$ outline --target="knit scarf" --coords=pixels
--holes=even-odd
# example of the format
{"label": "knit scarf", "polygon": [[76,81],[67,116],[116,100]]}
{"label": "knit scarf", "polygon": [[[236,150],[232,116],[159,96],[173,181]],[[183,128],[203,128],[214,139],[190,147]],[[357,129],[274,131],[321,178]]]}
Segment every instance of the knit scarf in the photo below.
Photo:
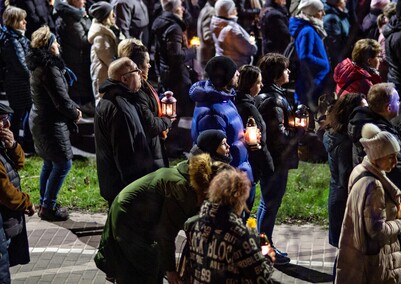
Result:
{"label": "knit scarf", "polygon": [[327,38],[327,33],[324,28],[323,24],[323,20],[310,16],[307,15],[301,11],[296,17],[304,20],[310,23],[315,29],[319,35],[322,39],[323,40],[326,36]]}

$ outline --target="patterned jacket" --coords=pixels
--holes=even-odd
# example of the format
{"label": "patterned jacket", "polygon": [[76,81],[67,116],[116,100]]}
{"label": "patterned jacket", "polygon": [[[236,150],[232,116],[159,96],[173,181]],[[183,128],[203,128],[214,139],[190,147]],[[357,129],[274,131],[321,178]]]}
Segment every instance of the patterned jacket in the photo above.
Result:
{"label": "patterned jacket", "polygon": [[235,214],[228,208],[215,203],[205,201],[201,208],[200,215],[200,219],[193,224],[186,233],[188,237],[190,256],[190,283],[271,283],[270,277],[273,271],[273,265],[269,258],[262,255],[258,238],[254,231],[250,231],[243,223],[243,220]]}

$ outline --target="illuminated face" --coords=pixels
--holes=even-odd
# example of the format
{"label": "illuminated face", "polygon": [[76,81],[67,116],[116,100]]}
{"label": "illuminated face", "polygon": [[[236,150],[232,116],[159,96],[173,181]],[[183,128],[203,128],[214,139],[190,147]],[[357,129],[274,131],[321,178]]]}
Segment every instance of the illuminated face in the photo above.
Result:
{"label": "illuminated face", "polygon": [[50,51],[53,55],[57,56],[60,55],[60,46],[58,42],[57,41],[56,39],[50,47]]}
{"label": "illuminated face", "polygon": [[26,29],[26,24],[27,22],[25,18],[24,18],[20,20],[16,23],[16,24],[14,28],[14,29],[21,30],[25,31]]}
{"label": "illuminated face", "polygon": [[325,14],[324,10],[320,10],[312,17],[322,20]]}
{"label": "illuminated face", "polygon": [[375,163],[376,166],[381,170],[386,172],[390,172],[396,165],[398,160],[397,159],[397,153],[392,153],[394,154],[391,154],[376,160]]}
{"label": "illuminated face", "polygon": [[234,75],[229,84],[228,85],[229,88],[237,88],[238,86],[239,77],[240,73],[237,71],[239,70],[237,70]]}
{"label": "illuminated face", "polygon": [[287,68],[286,67],[282,74],[280,78],[275,81],[276,85],[281,86],[289,82],[289,78],[290,70]]}
{"label": "illuminated face", "polygon": [[227,139],[225,138],[224,138],[216,150],[216,153],[221,155],[224,156],[228,157],[230,153],[230,147],[227,143]]}
{"label": "illuminated face", "polygon": [[252,87],[251,87],[250,91],[250,95],[253,97],[257,96],[259,93],[262,87],[263,87],[262,78],[261,74],[259,72],[259,75],[256,81]]}
{"label": "illuminated face", "polygon": [[150,59],[149,53],[147,52],[146,52],[144,61],[142,66],[140,66],[142,73],[142,78],[145,80],[149,79],[148,78],[149,69],[151,68]]}
{"label": "illuminated face", "polygon": [[86,0],[74,0],[71,2],[72,6],[73,6],[79,9],[81,9],[85,6]]}
{"label": "illuminated face", "polygon": [[8,114],[2,114],[4,115],[0,115],[0,130],[4,128],[8,128],[10,127],[10,123],[9,116]]}
{"label": "illuminated face", "polygon": [[142,72],[137,66],[135,63],[131,62],[131,67],[127,72],[123,74],[121,78],[121,82],[125,84],[131,91],[136,92],[141,88],[141,76]]}
{"label": "illuminated face", "polygon": [[389,117],[392,118],[393,118],[399,115],[400,100],[398,92],[394,89],[393,89],[392,93],[388,107]]}

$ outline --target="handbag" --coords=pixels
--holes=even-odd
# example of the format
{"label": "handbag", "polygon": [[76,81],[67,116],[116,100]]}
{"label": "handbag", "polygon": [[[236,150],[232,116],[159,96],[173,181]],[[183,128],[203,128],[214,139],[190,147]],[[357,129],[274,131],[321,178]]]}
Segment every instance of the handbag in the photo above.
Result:
{"label": "handbag", "polygon": [[23,230],[23,212],[16,212],[8,210],[2,210],[1,215],[2,213],[3,221],[3,227],[7,239],[10,239],[20,234]]}

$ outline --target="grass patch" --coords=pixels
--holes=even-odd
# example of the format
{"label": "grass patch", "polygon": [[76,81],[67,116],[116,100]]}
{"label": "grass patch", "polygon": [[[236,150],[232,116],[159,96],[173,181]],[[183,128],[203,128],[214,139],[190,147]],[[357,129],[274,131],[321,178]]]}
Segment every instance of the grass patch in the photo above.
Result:
{"label": "grass patch", "polygon": [[[317,164],[301,162],[298,169],[294,170],[290,170],[286,194],[284,196],[282,204],[278,213],[277,223],[300,223],[311,222],[316,224],[325,225],[328,223],[327,202],[330,174],[329,169],[327,164]],[[107,208],[107,203],[100,195],[96,170],[96,164],[94,159],[74,159],[73,166],[64,183],[58,197],[58,202],[67,207],[74,210],[93,212],[106,212]],[[29,193],[35,205],[39,204],[39,177],[42,164],[42,159],[35,156],[27,158],[25,167],[20,171],[22,190]],[[256,213],[259,202],[260,190],[259,185],[257,187],[257,195],[252,212]]]}
{"label": "grass patch", "polygon": [[[330,174],[329,168],[327,163],[319,164],[300,162],[298,169],[290,170],[289,175],[286,192],[279,210],[276,222],[279,223],[304,223],[309,222],[321,225],[327,225],[328,221],[327,202],[328,198]],[[251,213],[256,213],[258,207],[260,195],[260,188],[258,183],[257,188],[255,203]]]}
{"label": "grass patch", "polygon": [[[92,212],[106,212],[108,207],[107,203],[100,195],[96,170],[96,163],[94,159],[74,159],[72,168],[65,180],[58,196],[58,202],[64,206],[76,210]],[[39,177],[43,161],[41,158],[34,156],[26,159],[25,167],[19,172],[21,177],[21,186],[24,192],[29,193],[35,205],[39,205],[39,198],[40,194],[39,189]]]}

